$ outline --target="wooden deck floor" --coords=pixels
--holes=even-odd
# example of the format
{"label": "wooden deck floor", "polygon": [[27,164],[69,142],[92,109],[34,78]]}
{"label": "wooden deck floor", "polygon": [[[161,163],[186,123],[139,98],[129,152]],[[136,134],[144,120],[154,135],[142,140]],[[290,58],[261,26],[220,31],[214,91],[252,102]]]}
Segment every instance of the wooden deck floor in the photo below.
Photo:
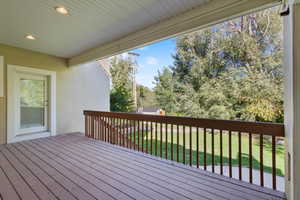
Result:
{"label": "wooden deck floor", "polygon": [[238,200],[245,199],[252,200],[275,199],[283,199],[283,194],[278,192],[223,177],[203,171],[166,161],[137,152],[132,151],[106,143],[95,141],[87,138],[79,134],[68,134],[66,135],[53,137],[0,146],[0,199],[7,200],[21,199],[32,200],[60,199],[75,200],[90,200],[100,199],[111,200],[115,199],[126,200],[136,199],[147,200],[153,199],[164,200],[174,199],[197,200],[208,199],[215,200],[234,199]]}

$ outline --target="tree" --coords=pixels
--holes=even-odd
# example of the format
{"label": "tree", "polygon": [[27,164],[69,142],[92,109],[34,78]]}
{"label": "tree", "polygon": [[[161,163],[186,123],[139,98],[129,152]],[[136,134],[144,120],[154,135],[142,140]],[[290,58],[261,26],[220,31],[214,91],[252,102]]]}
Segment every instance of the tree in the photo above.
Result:
{"label": "tree", "polygon": [[275,9],[269,9],[213,26],[207,29],[184,35],[177,38],[176,47],[176,54],[173,56],[174,60],[174,64],[157,75],[155,91],[159,105],[163,106],[168,113],[174,113],[197,117],[203,117],[229,119],[237,119],[261,121],[269,121],[282,122],[283,118],[283,76],[282,59],[283,55],[282,46],[282,21]]}
{"label": "tree", "polygon": [[127,112],[134,110],[132,91],[133,69],[133,63],[130,58],[123,58],[119,56],[118,56],[111,58],[111,66],[110,71],[112,79],[112,87],[110,95],[110,111]]}
{"label": "tree", "polygon": [[175,113],[178,111],[176,107],[176,97],[177,93],[175,92],[175,88],[174,84],[176,84],[175,76],[173,76],[171,70],[168,68],[164,68],[162,72],[158,71],[158,75],[155,79],[155,83],[156,85],[154,90],[156,96],[156,100],[161,108],[164,110],[168,111],[168,113]]}
{"label": "tree", "polygon": [[142,85],[137,85],[137,103],[138,107],[149,107],[156,106],[157,104],[155,97],[155,93],[150,89],[149,88]]}
{"label": "tree", "polygon": [[128,89],[124,88],[126,87],[121,85],[120,86],[112,89],[110,96],[110,109],[111,111],[122,112],[128,112],[133,110],[133,103],[132,96],[128,90]]}

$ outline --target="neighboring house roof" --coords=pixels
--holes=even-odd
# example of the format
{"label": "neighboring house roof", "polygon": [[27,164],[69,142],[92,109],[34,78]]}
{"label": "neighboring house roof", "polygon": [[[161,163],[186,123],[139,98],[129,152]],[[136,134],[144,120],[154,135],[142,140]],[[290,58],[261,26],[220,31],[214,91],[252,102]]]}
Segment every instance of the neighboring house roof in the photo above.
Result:
{"label": "neighboring house roof", "polygon": [[159,107],[142,107],[141,112],[157,112],[161,110]]}
{"label": "neighboring house roof", "polygon": [[110,66],[110,60],[108,59],[102,59],[97,61],[98,62],[100,66],[108,77],[111,78],[110,69],[111,64]]}

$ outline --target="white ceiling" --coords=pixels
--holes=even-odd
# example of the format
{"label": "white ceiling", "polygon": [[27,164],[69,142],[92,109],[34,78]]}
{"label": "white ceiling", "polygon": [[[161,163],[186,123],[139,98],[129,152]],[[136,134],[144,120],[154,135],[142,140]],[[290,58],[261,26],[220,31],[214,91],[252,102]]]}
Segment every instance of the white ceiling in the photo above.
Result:
{"label": "white ceiling", "polygon": [[[89,49],[122,37],[153,24],[174,16],[198,6],[210,0],[0,0],[0,43],[41,52],[62,57],[69,58]],[[70,12],[69,16],[62,15],[55,12],[54,6],[64,5]],[[23,38],[27,34],[32,34],[36,36],[38,40],[33,41]]]}

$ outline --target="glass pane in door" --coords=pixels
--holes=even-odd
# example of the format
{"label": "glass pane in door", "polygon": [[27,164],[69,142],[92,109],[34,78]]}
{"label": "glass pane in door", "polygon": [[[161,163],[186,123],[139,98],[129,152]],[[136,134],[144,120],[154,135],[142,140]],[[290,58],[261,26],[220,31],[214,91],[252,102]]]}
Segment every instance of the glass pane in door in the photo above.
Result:
{"label": "glass pane in door", "polygon": [[46,84],[46,80],[31,80],[21,79],[20,82],[20,123],[21,129],[39,127],[44,127],[45,125],[45,121],[46,103],[47,99]]}

